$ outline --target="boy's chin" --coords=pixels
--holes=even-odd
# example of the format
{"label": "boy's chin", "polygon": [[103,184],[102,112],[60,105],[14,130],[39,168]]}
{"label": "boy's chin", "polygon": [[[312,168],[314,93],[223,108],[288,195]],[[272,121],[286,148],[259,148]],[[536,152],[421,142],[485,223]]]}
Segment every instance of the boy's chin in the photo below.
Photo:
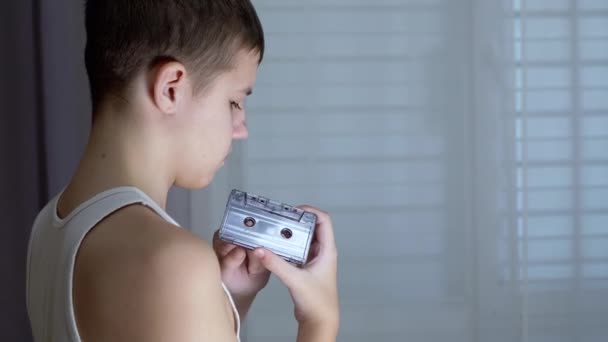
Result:
{"label": "boy's chin", "polygon": [[208,186],[212,181],[215,175],[215,171],[213,174],[209,174],[199,177],[194,177],[186,179],[181,179],[176,180],[175,185],[190,190],[196,190],[201,189]]}

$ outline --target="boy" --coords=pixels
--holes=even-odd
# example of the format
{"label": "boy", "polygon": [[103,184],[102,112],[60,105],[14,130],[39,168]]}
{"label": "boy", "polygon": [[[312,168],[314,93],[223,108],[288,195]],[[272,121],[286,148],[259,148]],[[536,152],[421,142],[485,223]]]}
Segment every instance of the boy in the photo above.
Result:
{"label": "boy", "polygon": [[337,335],[339,318],[336,279],[337,255],[330,216],[314,208],[304,207],[320,216],[311,260],[303,270],[296,268],[267,250],[250,251],[215,240],[213,246],[178,226],[164,210],[168,190],[174,185],[195,189],[207,186],[230,152],[232,140],[247,139],[244,98],[251,93],[264,51],[263,30],[250,0],[88,0],[86,6],[87,42],[85,60],[90,82],[93,108],[93,124],[87,148],[71,181],[41,212],[34,223],[28,254],[27,305],[35,341],[238,341],[240,317],[244,317],[257,293],[265,286],[271,271],[288,287],[295,305],[295,316],[299,323],[298,341],[334,341]]}

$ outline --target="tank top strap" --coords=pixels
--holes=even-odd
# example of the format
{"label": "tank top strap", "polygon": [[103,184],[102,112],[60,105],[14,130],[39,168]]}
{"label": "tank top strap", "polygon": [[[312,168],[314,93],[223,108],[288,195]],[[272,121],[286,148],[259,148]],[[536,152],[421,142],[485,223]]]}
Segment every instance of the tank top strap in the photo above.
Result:
{"label": "tank top strap", "polygon": [[[72,227],[79,227],[85,230],[89,230],[95,226],[102,220],[111,214],[120,209],[133,204],[141,204],[146,206],[153,210],[164,219],[171,223],[179,226],[176,221],[172,218],[156,203],[140,190],[134,187],[118,187],[100,193],[83,203],[62,219],[57,216],[56,210],[54,210],[54,225],[59,228],[64,228],[69,221]],[[85,211],[87,215],[79,215]]]}

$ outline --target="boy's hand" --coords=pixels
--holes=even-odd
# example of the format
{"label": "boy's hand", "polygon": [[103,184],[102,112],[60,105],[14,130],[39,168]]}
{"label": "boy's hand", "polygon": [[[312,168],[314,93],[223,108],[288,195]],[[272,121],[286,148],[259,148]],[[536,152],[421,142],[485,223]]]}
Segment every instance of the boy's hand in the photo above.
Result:
{"label": "boy's hand", "polygon": [[253,256],[253,252],[232,244],[227,243],[219,239],[218,231],[216,231],[213,238],[213,247],[220,263],[222,280],[232,295],[242,320],[245,317],[257,293],[267,285],[269,279],[270,273],[261,263],[259,259]]}
{"label": "boy's hand", "polygon": [[295,316],[300,325],[302,337],[299,341],[306,341],[311,340],[303,335],[320,330],[323,336],[328,336],[335,340],[339,326],[339,302],[337,284],[337,252],[331,219],[328,214],[310,206],[300,206],[301,209],[315,213],[318,217],[316,230],[312,245],[308,263],[302,268],[295,267],[270,251],[260,248],[255,250],[254,257],[259,259],[264,266],[273,273],[288,287],[295,305]]}

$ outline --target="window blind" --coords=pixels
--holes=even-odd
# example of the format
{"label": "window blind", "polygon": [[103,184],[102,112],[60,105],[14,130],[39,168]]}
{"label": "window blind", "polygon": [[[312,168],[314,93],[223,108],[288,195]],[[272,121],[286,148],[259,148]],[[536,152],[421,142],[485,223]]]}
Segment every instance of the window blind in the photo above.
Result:
{"label": "window blind", "polygon": [[524,334],[531,342],[558,338],[565,341],[598,341],[606,336],[605,319],[608,315],[606,296],[608,292],[608,2],[589,0],[565,0],[559,1],[522,0],[514,2],[516,13],[514,29],[516,72],[516,108],[518,115],[516,120],[518,245],[520,262],[519,275],[524,293]]}

